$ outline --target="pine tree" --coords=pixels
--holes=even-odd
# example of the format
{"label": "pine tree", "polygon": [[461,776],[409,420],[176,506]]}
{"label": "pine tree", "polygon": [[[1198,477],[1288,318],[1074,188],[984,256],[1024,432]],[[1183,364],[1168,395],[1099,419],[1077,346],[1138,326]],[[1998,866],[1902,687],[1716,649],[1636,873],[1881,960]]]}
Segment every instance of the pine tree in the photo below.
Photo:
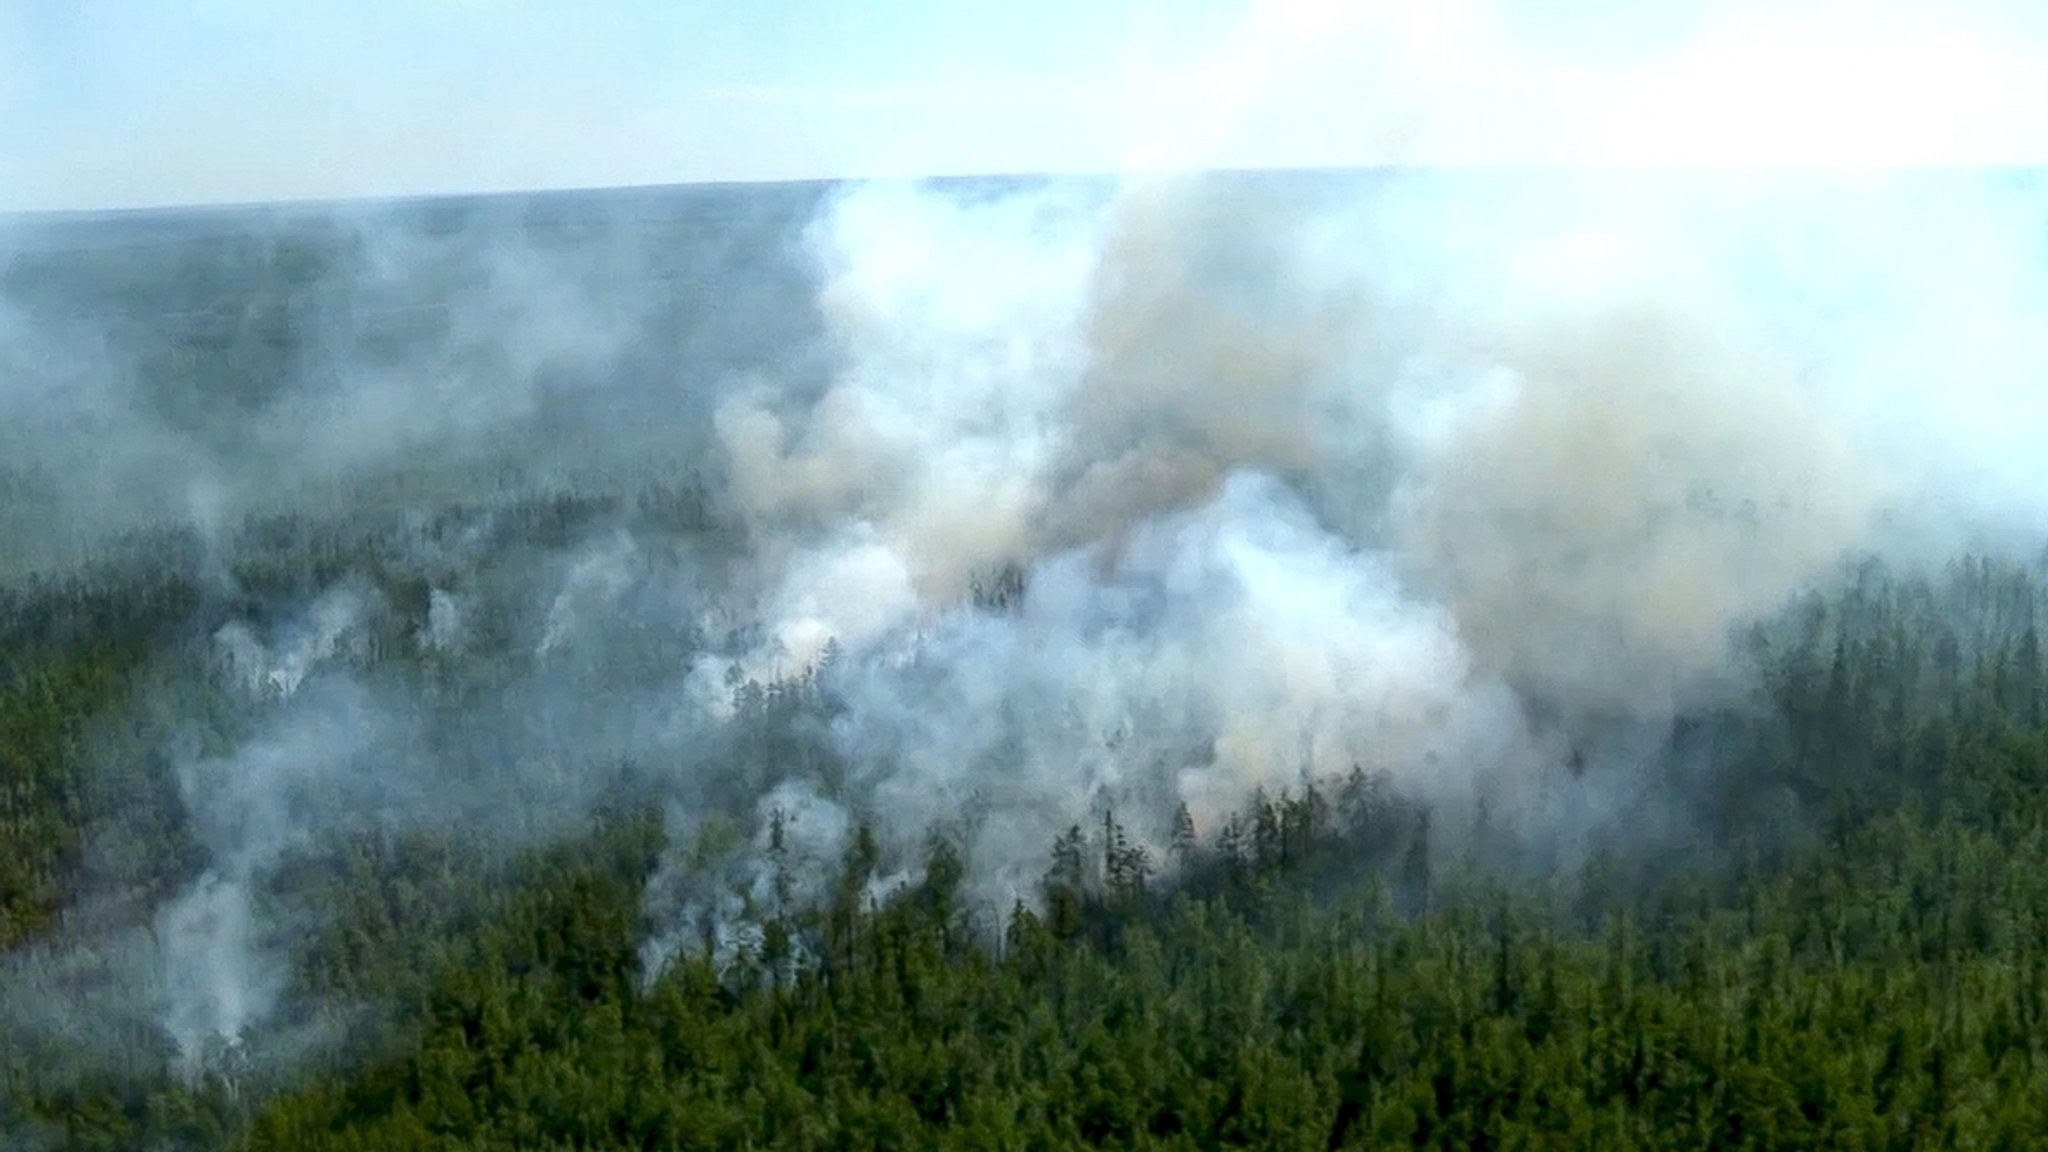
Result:
{"label": "pine tree", "polygon": [[1170,851],[1176,866],[1185,871],[1193,861],[1199,846],[1196,828],[1187,804],[1183,801],[1176,808],[1173,819],[1170,843]]}

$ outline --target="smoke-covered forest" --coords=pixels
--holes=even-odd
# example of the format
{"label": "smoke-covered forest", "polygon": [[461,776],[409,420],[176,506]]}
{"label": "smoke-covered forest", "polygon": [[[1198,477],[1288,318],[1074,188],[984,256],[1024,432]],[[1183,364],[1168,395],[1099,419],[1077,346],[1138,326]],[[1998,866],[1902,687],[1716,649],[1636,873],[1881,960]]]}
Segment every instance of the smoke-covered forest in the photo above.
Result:
{"label": "smoke-covered forest", "polygon": [[0,221],[0,1138],[8,1148],[2029,1148],[2048,1130],[2048,476],[2038,463],[2042,200],[2023,175],[1958,172],[1889,177],[1376,174],[722,188]]}

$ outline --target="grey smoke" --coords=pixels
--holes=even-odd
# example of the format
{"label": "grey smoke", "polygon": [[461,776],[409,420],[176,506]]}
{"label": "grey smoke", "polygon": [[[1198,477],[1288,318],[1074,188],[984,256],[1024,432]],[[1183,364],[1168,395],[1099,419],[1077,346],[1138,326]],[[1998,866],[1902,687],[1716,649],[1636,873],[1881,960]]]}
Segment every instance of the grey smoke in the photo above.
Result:
{"label": "grey smoke", "polygon": [[[882,841],[874,896],[912,879],[933,830],[960,841],[970,899],[989,924],[1032,891],[1055,835],[1112,807],[1159,860],[1178,804],[1207,832],[1254,795],[1366,767],[1409,795],[1568,845],[1598,825],[1662,818],[1646,769],[1672,719],[1746,690],[1731,641],[1868,550],[1912,561],[1942,554],[1964,534],[2038,531],[2047,479],[2023,433],[2041,415],[2039,197],[2031,182],[1990,174],[1375,175],[851,187],[710,223],[600,210],[591,245],[361,219],[327,225],[347,265],[282,295],[305,351],[236,412],[168,411],[136,378],[138,335],[24,322],[61,311],[56,296],[9,297],[3,389],[35,514],[101,540],[158,503],[194,525],[218,567],[250,513],[374,503],[409,508],[388,572],[419,586],[408,608],[347,577],[309,589],[283,614],[231,612],[208,631],[242,718],[210,729],[194,708],[157,703],[205,861],[157,915],[153,1017],[189,1060],[263,1029],[290,999],[282,958],[309,911],[266,902],[263,880],[323,835],[452,821],[513,845],[571,829],[623,771],[666,807],[669,848],[648,892],[647,974],[706,942],[722,961],[757,951],[774,904],[815,900],[860,825]],[[723,523],[680,540],[616,511],[583,528],[522,540],[498,489],[702,474]],[[834,703],[830,726],[762,736],[768,688],[797,682]],[[393,650],[481,670],[459,690],[378,665]],[[1008,564],[1027,575],[1016,605],[977,606],[969,590]],[[438,527],[425,514],[443,496],[481,506]],[[767,850],[777,812],[787,822],[779,862]]]}
{"label": "grey smoke", "polygon": [[315,835],[336,829],[389,827],[395,814],[430,815],[432,782],[407,779],[398,763],[400,711],[336,672],[361,661],[365,624],[381,606],[362,588],[347,585],[324,592],[301,619],[291,620],[267,638],[237,620],[215,634],[220,663],[253,708],[254,728],[223,755],[187,744],[177,767],[178,784],[209,865],[157,916],[156,937],[162,964],[162,1021],[189,1073],[203,1069],[208,1054],[237,1047],[251,1028],[265,1022],[287,989],[287,967],[272,935],[286,927],[259,915],[255,903],[264,877],[291,851],[310,849]]}
{"label": "grey smoke", "polygon": [[[761,646],[701,665],[746,680],[806,668],[833,642],[844,654],[820,673],[848,704],[834,736],[854,767],[852,802],[900,843],[964,808],[1000,814],[969,836],[972,880],[990,901],[1027,894],[1052,835],[1106,804],[1160,818],[1183,802],[1212,822],[1253,795],[1368,764],[1412,794],[1455,805],[1484,792],[1496,817],[1555,819],[1563,788],[1581,811],[1613,811],[1632,786],[1627,761],[1684,710],[1734,698],[1743,686],[1730,642],[1866,550],[1911,555],[1958,508],[2039,523],[2038,471],[2017,447],[1978,435],[2034,403],[2022,381],[2042,360],[2022,343],[2041,311],[2033,187],[1995,172],[1841,178],[1693,174],[1365,176],[1342,192],[1228,178],[1137,184],[1091,200],[1069,188],[976,199],[909,185],[857,187],[830,204],[811,234],[840,374],[815,400],[750,389],[722,410],[719,429],[739,499],[774,565]],[[1028,568],[1030,595],[1014,614],[974,610],[960,595],[966,578],[1012,561]],[[1593,784],[1566,780],[1565,757],[1592,739],[1637,750]]]}
{"label": "grey smoke", "polygon": [[816,198],[808,188],[787,188],[752,197],[712,192],[676,207],[630,191],[579,204],[559,197],[450,206],[408,203],[216,210],[180,217],[111,215],[12,219],[0,233],[0,492],[11,570],[71,570],[122,534],[168,526],[191,527],[207,542],[248,516],[405,508],[480,497],[495,488],[626,483],[688,473],[705,442],[707,397],[738,362],[794,380],[808,372],[806,289],[779,250]]}
{"label": "grey smoke", "polygon": [[265,1022],[286,987],[286,973],[280,957],[261,942],[251,895],[245,883],[210,871],[174,900],[159,918],[157,930],[163,957],[162,985],[165,1002],[162,1020],[188,1074],[199,1071],[216,1052],[240,1044],[248,1030]]}
{"label": "grey smoke", "polygon": [[[763,795],[748,817],[754,825],[752,837],[738,844],[720,842],[732,834],[728,827],[707,830],[694,806],[676,804],[668,812],[667,833],[672,842],[691,848],[670,853],[648,884],[649,907],[663,927],[641,947],[643,980],[653,981],[683,952],[705,951],[721,973],[761,958],[765,942],[762,924],[770,917],[817,907],[828,897],[826,880],[842,862],[853,832],[844,808],[800,781],[785,781]],[[796,940],[786,964],[792,968],[814,961],[805,940]],[[869,899],[887,895],[886,880],[870,885]]]}

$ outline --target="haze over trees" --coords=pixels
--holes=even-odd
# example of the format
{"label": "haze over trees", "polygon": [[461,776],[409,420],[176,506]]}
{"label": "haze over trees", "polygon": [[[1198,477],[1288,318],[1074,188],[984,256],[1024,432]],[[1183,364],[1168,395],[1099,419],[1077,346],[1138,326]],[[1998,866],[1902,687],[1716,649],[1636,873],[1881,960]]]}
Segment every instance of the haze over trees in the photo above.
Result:
{"label": "haze over trees", "polygon": [[[1915,295],[1940,258],[1901,242],[1853,294],[1831,262],[1783,260],[1757,297],[1651,258],[1596,285],[1497,267],[1555,253],[1548,192],[1400,191],[1277,177],[1138,191],[1069,184],[641,193],[272,214],[17,223],[0,302],[4,575],[0,599],[0,1133],[21,1148],[2028,1148],[2048,1123],[2048,554],[2019,522],[1995,441],[1885,456],[1941,386],[1875,403],[1838,383],[1983,334]],[[1855,254],[1885,216],[1976,236],[1986,217],[1851,198],[1816,244]],[[1983,277],[1972,303],[2021,315],[2013,281]]]}

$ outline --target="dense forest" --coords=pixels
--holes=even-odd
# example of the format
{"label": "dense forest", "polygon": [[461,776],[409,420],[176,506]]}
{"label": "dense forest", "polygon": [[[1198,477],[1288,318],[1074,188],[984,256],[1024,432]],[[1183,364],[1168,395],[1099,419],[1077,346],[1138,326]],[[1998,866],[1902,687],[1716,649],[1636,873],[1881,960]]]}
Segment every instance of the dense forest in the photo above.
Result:
{"label": "dense forest", "polygon": [[[2048,1110],[2048,554],[2010,515],[2039,507],[2036,454],[1998,456],[2021,391],[1963,394],[1957,363],[1990,378],[2036,322],[1979,213],[1933,216],[1920,190],[1824,189],[1783,220],[1661,217],[1665,186],[1603,248],[1613,283],[1559,266],[1560,238],[1610,223],[1607,198],[1375,173],[1354,181],[1236,176],[1130,188],[1034,181],[619,193],[10,223],[0,261],[0,1146],[9,1149],[1211,1149],[2038,1149]],[[1734,266],[1723,282],[1666,275],[1674,250]]]}
{"label": "dense forest", "polygon": [[[23,585],[7,592],[0,750],[7,774],[0,939],[11,950],[4,1087],[8,1128],[23,1147],[862,1147],[2021,1148],[2048,1130],[2048,673],[2039,638],[2048,585],[2033,565],[1974,559],[1927,578],[1867,567],[1752,636],[1758,698],[1688,721],[1672,740],[1711,749],[1711,769],[1664,767],[1696,826],[1681,850],[1610,833],[1573,867],[1536,874],[1499,854],[1482,826],[1454,838],[1373,775],[1304,780],[1207,829],[1180,813],[1169,856],[1154,859],[1110,811],[1050,843],[1038,892],[994,917],[960,899],[959,845],[935,828],[913,881],[877,888],[878,845],[860,833],[814,899],[800,899],[771,835],[764,930],[733,947],[686,943],[656,975],[645,962],[646,891],[661,852],[662,815],[624,768],[583,826],[527,848],[463,825],[343,831],[290,847],[265,897],[327,910],[291,947],[291,1000],[319,1007],[322,1043],[254,1045],[185,1065],[152,1022],[107,1013],[93,990],[120,962],[94,948],[191,878],[205,856],[135,701],[190,671],[178,637],[233,612],[163,538],[153,561]],[[427,625],[431,598],[392,564],[391,533],[255,525],[234,576],[242,598],[284,597],[344,572],[367,573],[400,609],[350,660],[399,665],[452,700],[490,661],[443,670],[402,639]],[[688,490],[627,499],[527,500],[507,505],[501,530],[536,538],[622,517],[639,533],[702,531]],[[813,681],[746,694],[732,758],[788,756],[797,716],[834,707]],[[986,585],[986,610],[1003,610],[1001,579]]]}

